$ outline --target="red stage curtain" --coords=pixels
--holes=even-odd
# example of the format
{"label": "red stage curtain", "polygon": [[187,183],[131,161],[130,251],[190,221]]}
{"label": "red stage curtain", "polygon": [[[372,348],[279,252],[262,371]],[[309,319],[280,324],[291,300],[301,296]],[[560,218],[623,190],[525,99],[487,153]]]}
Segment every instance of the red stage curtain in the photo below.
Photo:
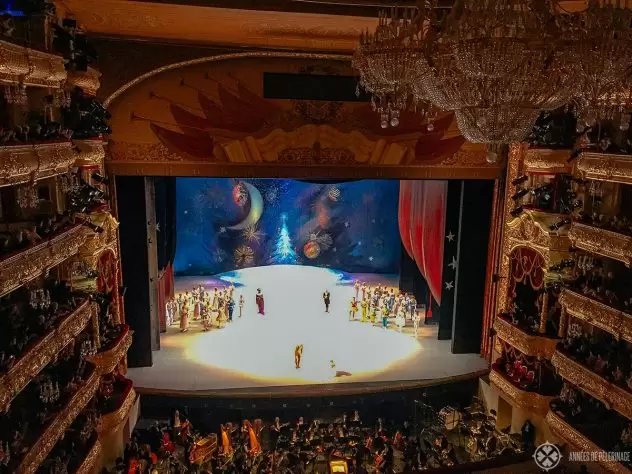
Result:
{"label": "red stage curtain", "polygon": [[160,276],[158,282],[158,313],[160,328],[161,331],[166,331],[166,304],[169,299],[174,296],[174,281],[173,268],[171,263],[169,263]]}
{"label": "red stage curtain", "polygon": [[512,282],[510,286],[510,294],[515,298],[515,287],[517,282],[528,282],[534,290],[538,290],[542,288],[544,281],[544,269],[546,264],[543,256],[532,248],[524,247],[519,247],[512,252],[510,257],[511,267],[511,276]]}
{"label": "red stage curtain", "polygon": [[[443,250],[445,235],[445,223],[447,188],[447,181],[401,181],[400,186],[399,219],[400,234],[404,246],[416,263],[421,273],[427,281],[432,296],[437,303],[441,303],[443,259]],[[406,246],[410,244],[410,250]]]}

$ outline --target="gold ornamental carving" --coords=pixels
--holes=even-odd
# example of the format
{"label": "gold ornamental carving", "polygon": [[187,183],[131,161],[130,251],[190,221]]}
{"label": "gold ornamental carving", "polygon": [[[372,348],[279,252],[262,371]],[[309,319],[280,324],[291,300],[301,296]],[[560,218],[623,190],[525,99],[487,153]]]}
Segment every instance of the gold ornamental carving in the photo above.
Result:
{"label": "gold ornamental carving", "polygon": [[564,289],[560,296],[559,301],[563,308],[571,315],[603,330],[608,332],[616,337],[632,342],[632,316],[604,304],[600,302],[577,293],[568,289]]}
{"label": "gold ornamental carving", "polygon": [[105,153],[105,145],[103,139],[88,139],[86,140],[74,140],[73,143],[75,145],[77,152],[76,156],[75,166],[96,166],[102,170],[104,165]]}
{"label": "gold ornamental carving", "polygon": [[[117,238],[118,234],[117,231],[119,224],[117,220],[113,217],[109,211],[87,215],[86,219],[93,224],[101,228],[103,232],[91,232],[86,238],[85,242],[79,250],[79,257],[88,262],[90,257],[98,257],[101,253],[107,249],[111,250],[116,256],[118,253]],[[96,269],[98,258],[93,258],[89,263],[95,263],[92,267]]]}
{"label": "gold ornamental carving", "polygon": [[509,255],[515,247],[524,246],[532,247],[540,253],[547,264],[551,261],[550,252],[567,252],[571,244],[565,230],[555,231],[550,231],[549,226],[559,221],[560,217],[559,215],[528,210],[517,217],[511,220],[507,223],[505,233],[508,243]]}
{"label": "gold ornamental carving", "polygon": [[92,67],[88,67],[87,71],[73,71],[69,72],[66,81],[66,86],[73,87],[80,87],[84,93],[94,96],[100,87],[100,81],[101,73]]}
{"label": "gold ornamental carving", "polygon": [[96,365],[98,371],[102,375],[108,374],[114,371],[117,366],[126,355],[128,350],[132,343],[133,333],[126,324],[123,332],[119,338],[114,343],[111,347],[89,358],[92,363]]}
{"label": "gold ornamental carving", "polygon": [[632,262],[632,237],[618,233],[592,226],[574,222],[569,231],[568,236],[574,247],[599,255],[621,261],[629,267]]}
{"label": "gold ornamental carving", "polygon": [[528,334],[500,317],[496,317],[494,327],[498,338],[511,345],[527,356],[535,357],[539,356],[546,359],[550,359],[555,352],[557,344],[559,340],[541,336],[536,336]]}
{"label": "gold ornamental carving", "polygon": [[100,436],[105,436],[110,433],[116,431],[127,419],[131,408],[136,401],[137,395],[134,389],[132,387],[120,406],[115,411],[102,415],[98,430]]}
{"label": "gold ornamental carving", "polygon": [[49,144],[0,146],[0,186],[10,186],[30,182],[34,180],[42,179],[68,172],[69,168],[75,163],[76,155],[71,142],[63,142]]}
{"label": "gold ornamental carving", "polygon": [[23,353],[7,373],[0,377],[0,411],[4,412],[9,409],[10,403],[41,370],[49,364],[66,345],[83,331],[93,316],[98,315],[98,305],[87,300],[74,311],[61,320],[54,329]]}
{"label": "gold ornamental carving", "polygon": [[523,164],[526,172],[538,173],[565,174],[571,174],[573,170],[573,165],[567,162],[572,152],[571,150],[564,150],[537,148],[529,148],[525,153]]}
{"label": "gold ornamental carving", "polygon": [[98,439],[97,439],[83,461],[79,467],[75,472],[75,474],[92,474],[98,471],[98,467],[100,459],[102,452],[102,446]]}
{"label": "gold ornamental carving", "polygon": [[100,378],[96,370],[92,367],[92,373],[71,398],[66,405],[49,424],[45,431],[31,448],[25,456],[21,464],[17,470],[17,474],[35,474],[54,446],[65,433],[68,428],[95,395],[98,389]]}
{"label": "gold ornamental carving", "polygon": [[27,86],[61,88],[67,77],[63,57],[27,48],[4,41],[0,41],[0,82],[12,84],[21,84]]}
{"label": "gold ornamental carving", "polygon": [[554,397],[549,397],[533,392],[523,391],[510,382],[504,375],[492,368],[489,375],[490,382],[496,386],[512,403],[515,406],[544,415],[548,412],[550,403]]}
{"label": "gold ornamental carving", "polygon": [[622,155],[588,152],[583,152],[577,160],[576,167],[577,174],[586,179],[590,179],[616,182],[626,184],[632,184],[632,159],[626,155]]}
{"label": "gold ornamental carving", "polygon": [[61,234],[32,247],[27,249],[15,255],[0,261],[0,297],[27,283],[76,254],[81,246],[85,243],[87,236],[86,228],[82,224],[78,224]]}
{"label": "gold ornamental carving", "polygon": [[557,373],[563,378],[595,398],[601,401],[610,408],[615,410],[632,421],[632,394],[613,384],[570,358],[564,354],[558,351],[553,356],[551,360],[552,365],[556,368]]}
{"label": "gold ornamental carving", "polygon": [[[570,448],[574,451],[590,452],[592,453],[603,452],[603,450],[566,422],[563,418],[553,411],[549,411],[546,416],[546,421],[550,429],[556,437],[560,438],[570,445]],[[614,461],[606,461],[599,464],[609,472],[616,474],[629,474],[631,471],[621,464]],[[604,452],[604,459],[606,457]]]}

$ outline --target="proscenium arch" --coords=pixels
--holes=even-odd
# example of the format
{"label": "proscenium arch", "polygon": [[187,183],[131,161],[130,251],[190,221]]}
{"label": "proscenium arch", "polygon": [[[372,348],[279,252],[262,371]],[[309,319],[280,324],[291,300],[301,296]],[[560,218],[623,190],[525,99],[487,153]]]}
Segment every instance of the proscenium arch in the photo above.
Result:
{"label": "proscenium arch", "polygon": [[[301,179],[367,179],[497,179],[500,169],[498,164],[491,165],[485,162],[486,155],[485,146],[467,144],[454,155],[443,155],[450,160],[428,163],[415,161],[414,147],[398,147],[402,150],[413,150],[412,162],[401,159],[395,161],[387,159],[370,160],[367,165],[313,162],[305,163],[284,163],[267,160],[240,162],[238,160],[225,162],[218,160],[199,161],[191,160],[176,152],[182,159],[178,160],[161,158],[140,160],[133,157],[129,159],[106,160],[110,173],[116,175],[153,176],[232,177],[240,178],[263,177],[283,177]],[[114,104],[129,91],[162,73],[193,66],[245,59],[278,59],[340,62],[349,68],[351,60],[350,55],[283,52],[264,52],[257,51],[222,54],[174,63],[154,69],[130,81],[116,90],[104,101],[104,105],[112,111]],[[383,150],[385,142],[387,149],[392,142],[389,137],[378,138],[373,142],[378,149]],[[116,140],[112,142],[115,147],[119,142]],[[345,148],[346,144],[341,142],[341,147]],[[123,117],[115,112],[115,117]],[[111,147],[108,154],[112,156]]]}

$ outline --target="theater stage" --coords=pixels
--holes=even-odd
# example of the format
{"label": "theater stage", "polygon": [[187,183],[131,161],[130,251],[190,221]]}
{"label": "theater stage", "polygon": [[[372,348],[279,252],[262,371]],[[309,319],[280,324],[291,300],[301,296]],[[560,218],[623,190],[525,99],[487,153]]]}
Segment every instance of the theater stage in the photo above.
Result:
{"label": "theater stage", "polygon": [[[437,341],[437,327],[420,325],[417,336],[413,334],[412,321],[400,333],[392,321],[386,330],[372,324],[349,320],[349,302],[355,293],[354,280],[396,287],[397,277],[378,275],[353,275],[322,268],[303,266],[268,266],[245,269],[212,277],[185,277],[176,279],[176,292],[189,291],[193,286],[201,283],[209,290],[234,283],[236,298],[243,293],[246,300],[243,317],[237,317],[224,328],[203,333],[200,322],[193,322],[188,332],[182,334],[175,323],[161,338],[161,350],[153,353],[153,367],[130,369],[128,374],[140,392],[160,392],[184,395],[233,396],[307,396],[325,393],[331,395],[411,388],[479,374],[489,368],[487,362],[476,354],[450,354],[450,341]],[[257,288],[262,288],[265,298],[265,317],[257,314],[254,297]],[[303,343],[304,349],[301,369],[294,367],[294,347]],[[325,313],[322,298],[325,288],[331,292],[330,313]]]}

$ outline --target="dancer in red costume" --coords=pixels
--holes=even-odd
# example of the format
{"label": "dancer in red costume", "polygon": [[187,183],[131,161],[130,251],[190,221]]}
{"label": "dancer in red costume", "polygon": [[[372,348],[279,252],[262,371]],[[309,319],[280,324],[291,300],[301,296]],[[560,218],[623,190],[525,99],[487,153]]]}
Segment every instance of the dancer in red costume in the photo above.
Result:
{"label": "dancer in red costume", "polygon": [[257,288],[256,300],[256,304],[258,308],[258,314],[264,315],[265,314],[264,307],[264,297],[260,288],[258,290]]}

